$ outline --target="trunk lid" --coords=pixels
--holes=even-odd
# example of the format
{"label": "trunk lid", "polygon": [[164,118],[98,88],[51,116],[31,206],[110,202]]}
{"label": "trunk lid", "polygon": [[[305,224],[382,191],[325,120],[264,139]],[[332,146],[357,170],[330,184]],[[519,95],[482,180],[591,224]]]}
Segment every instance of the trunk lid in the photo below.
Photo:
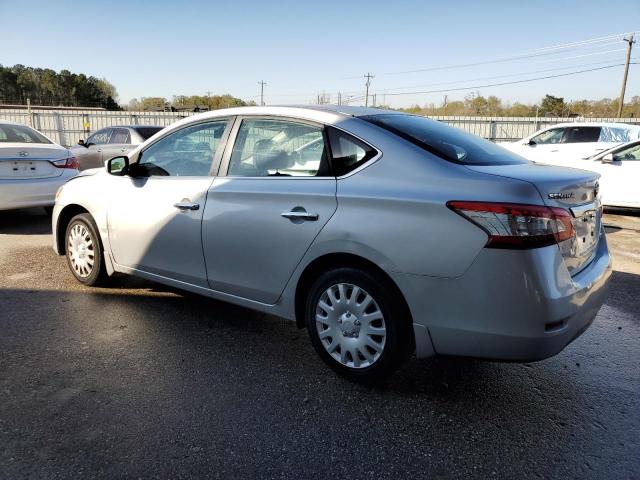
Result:
{"label": "trunk lid", "polygon": [[32,144],[6,143],[0,145],[0,180],[17,180],[38,179],[56,177],[62,175],[63,169],[55,167],[51,162],[58,160],[65,159],[71,156],[70,152],[65,148],[55,144],[43,144],[36,147]]}
{"label": "trunk lid", "polygon": [[573,168],[569,168],[530,163],[529,164],[483,166],[466,166],[472,170],[478,172],[526,181],[534,185],[540,194],[545,205],[552,207],[558,207],[569,211],[572,215],[572,224],[575,231],[574,237],[558,244],[570,274],[574,275],[587,266],[594,256],[598,245],[602,210],[598,193],[599,188],[598,181],[600,175],[594,172]]}

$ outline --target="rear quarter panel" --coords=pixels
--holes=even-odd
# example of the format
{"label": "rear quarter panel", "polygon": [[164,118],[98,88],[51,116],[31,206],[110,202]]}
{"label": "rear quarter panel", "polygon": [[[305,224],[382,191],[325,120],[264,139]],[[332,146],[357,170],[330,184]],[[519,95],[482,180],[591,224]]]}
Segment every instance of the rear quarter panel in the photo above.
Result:
{"label": "rear quarter panel", "polygon": [[530,183],[472,172],[464,166],[445,161],[375,126],[353,118],[342,125],[383,152],[381,158],[363,169],[337,181],[338,209],[316,240],[309,253],[316,254],[325,250],[344,250],[362,255],[388,271],[440,277],[456,277],[463,274],[486,243],[488,237],[482,230],[448,208],[446,202],[452,200],[478,200],[541,204],[540,195]]}

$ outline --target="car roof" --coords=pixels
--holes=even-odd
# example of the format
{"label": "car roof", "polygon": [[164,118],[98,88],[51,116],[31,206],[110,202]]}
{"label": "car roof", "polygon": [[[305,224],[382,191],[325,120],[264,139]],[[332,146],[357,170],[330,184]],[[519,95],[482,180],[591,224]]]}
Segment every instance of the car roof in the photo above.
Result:
{"label": "car roof", "polygon": [[203,119],[240,115],[263,115],[267,116],[271,115],[297,118],[326,123],[336,123],[347,118],[354,117],[359,117],[367,115],[392,114],[401,114],[405,112],[397,112],[373,108],[358,107],[343,105],[285,105],[281,106],[257,106],[235,107],[204,112],[184,118],[178,123],[190,123],[194,118]]}

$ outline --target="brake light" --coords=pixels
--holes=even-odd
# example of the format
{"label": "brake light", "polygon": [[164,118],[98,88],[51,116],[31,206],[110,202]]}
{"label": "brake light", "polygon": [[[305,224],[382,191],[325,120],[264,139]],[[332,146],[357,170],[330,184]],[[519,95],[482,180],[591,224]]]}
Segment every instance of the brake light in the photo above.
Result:
{"label": "brake light", "polygon": [[50,162],[54,165],[54,166],[58,168],[73,169],[77,169],[79,168],[79,164],[78,160],[74,157],[68,157],[67,159],[63,159]]}
{"label": "brake light", "polygon": [[489,240],[486,246],[492,248],[525,249],[537,248],[556,244],[571,238],[575,235],[570,212],[561,208],[531,205],[485,202],[461,201],[449,201],[446,206],[483,229],[489,236]]}

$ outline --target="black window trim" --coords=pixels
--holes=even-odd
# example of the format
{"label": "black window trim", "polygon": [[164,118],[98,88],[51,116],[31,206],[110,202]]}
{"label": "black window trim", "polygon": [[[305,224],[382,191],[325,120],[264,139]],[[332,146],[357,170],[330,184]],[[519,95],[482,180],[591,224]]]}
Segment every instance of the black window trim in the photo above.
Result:
{"label": "black window trim", "polygon": [[[144,153],[150,148],[170,135],[194,126],[203,124],[223,121],[227,122],[217,150],[210,168],[208,177],[214,178],[219,170],[223,155],[226,150],[227,143],[232,129],[236,122],[236,117],[232,115],[228,116],[212,117],[183,125],[179,128],[171,129],[163,133],[161,137],[157,138],[154,142],[147,145],[135,155],[135,158],[130,158],[130,163],[138,163],[144,157]],[[150,176],[145,178],[163,179],[182,178],[203,178],[203,176],[184,176],[180,177],[172,176]]]}

